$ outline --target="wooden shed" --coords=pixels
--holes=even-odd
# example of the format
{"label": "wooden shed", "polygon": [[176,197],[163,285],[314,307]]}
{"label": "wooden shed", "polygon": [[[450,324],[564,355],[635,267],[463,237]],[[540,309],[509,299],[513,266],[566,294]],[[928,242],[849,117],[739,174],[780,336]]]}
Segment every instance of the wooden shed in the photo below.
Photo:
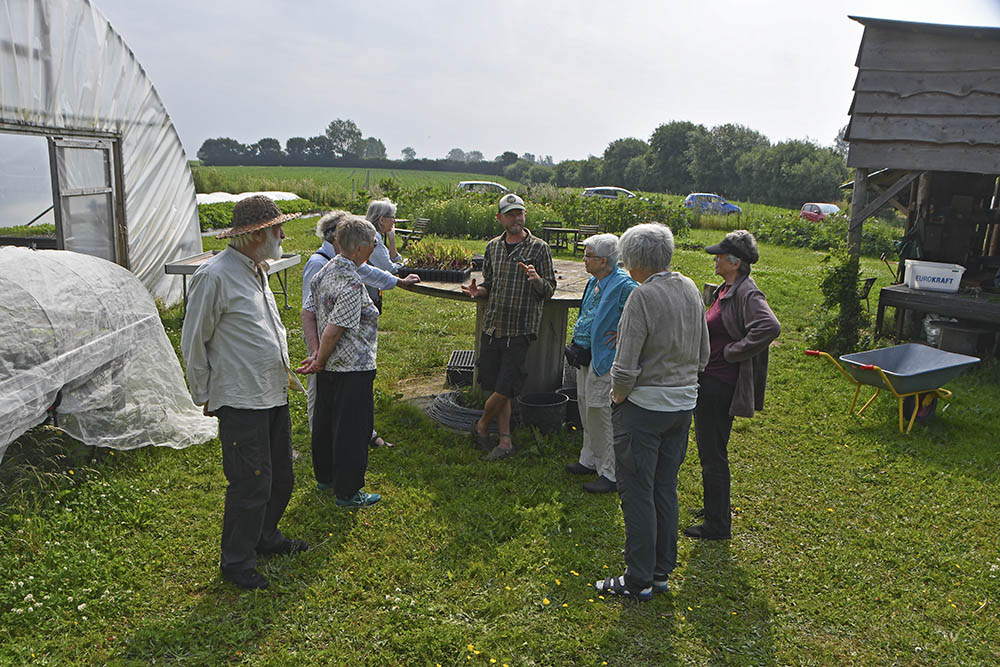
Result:
{"label": "wooden shed", "polygon": [[848,241],[853,253],[860,250],[862,222],[888,203],[906,214],[906,229],[900,254],[900,266],[906,258],[960,264],[967,269],[961,285],[992,288],[999,265],[1000,219],[997,208],[1000,167],[1000,28],[940,25],[858,17],[850,17],[865,26],[856,62],[858,70],[846,136],[849,146],[847,165],[855,170]]}

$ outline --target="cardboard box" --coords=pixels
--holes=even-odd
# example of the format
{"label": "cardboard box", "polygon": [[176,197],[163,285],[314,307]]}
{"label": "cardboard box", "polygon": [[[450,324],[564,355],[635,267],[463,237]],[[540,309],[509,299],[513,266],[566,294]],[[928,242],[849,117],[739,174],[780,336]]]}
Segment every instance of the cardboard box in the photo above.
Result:
{"label": "cardboard box", "polygon": [[908,259],[905,261],[904,284],[910,288],[945,292],[957,292],[965,268],[959,265]]}

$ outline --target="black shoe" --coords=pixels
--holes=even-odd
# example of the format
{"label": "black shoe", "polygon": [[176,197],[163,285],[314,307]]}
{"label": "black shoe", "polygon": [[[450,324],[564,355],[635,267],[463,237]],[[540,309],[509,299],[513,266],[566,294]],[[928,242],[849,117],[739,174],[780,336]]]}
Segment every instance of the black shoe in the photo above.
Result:
{"label": "black shoe", "polygon": [[243,590],[251,590],[266,589],[269,585],[268,579],[251,567],[250,569],[230,571],[222,570],[222,577],[227,581],[236,587]]}
{"label": "black shoe", "polygon": [[596,469],[589,468],[577,462],[566,464],[565,469],[567,473],[578,475],[589,475],[596,474]]}
{"label": "black shoe", "polygon": [[731,534],[723,534],[711,532],[709,530],[703,523],[699,525],[691,526],[684,529],[683,533],[686,536],[698,539],[711,540],[723,540],[731,538]]}
{"label": "black shoe", "polygon": [[306,551],[308,547],[307,543],[303,540],[291,539],[286,538],[284,541],[273,547],[259,548],[256,550],[258,555],[283,555],[294,554]]}
{"label": "black shoe", "polygon": [[582,485],[585,491],[592,493],[609,493],[617,491],[617,484],[602,475],[593,481],[587,482]]}

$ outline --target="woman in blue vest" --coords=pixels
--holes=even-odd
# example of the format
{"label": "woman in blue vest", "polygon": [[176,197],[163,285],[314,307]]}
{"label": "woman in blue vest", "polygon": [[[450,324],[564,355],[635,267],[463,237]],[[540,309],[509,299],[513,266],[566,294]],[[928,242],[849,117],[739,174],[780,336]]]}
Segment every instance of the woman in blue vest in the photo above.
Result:
{"label": "woman in blue vest", "polygon": [[578,462],[566,465],[566,471],[572,474],[597,475],[596,479],[582,484],[585,490],[592,493],[608,493],[616,490],[615,460],[611,416],[611,379],[609,373],[614,357],[618,325],[626,300],[637,283],[621,268],[617,266],[619,252],[618,239],[614,234],[599,234],[585,239],[584,264],[591,276],[586,286],[578,318],[574,329],[572,342],[567,348],[567,361],[577,368],[577,399],[584,432],[583,446]]}

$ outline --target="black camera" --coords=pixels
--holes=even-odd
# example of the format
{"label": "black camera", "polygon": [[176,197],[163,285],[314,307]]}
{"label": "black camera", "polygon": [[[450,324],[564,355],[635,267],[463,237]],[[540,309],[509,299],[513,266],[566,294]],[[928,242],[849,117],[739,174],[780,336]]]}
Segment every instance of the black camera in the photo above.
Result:
{"label": "black camera", "polygon": [[564,355],[568,364],[575,368],[588,367],[591,360],[591,349],[583,347],[572,341],[564,348]]}

